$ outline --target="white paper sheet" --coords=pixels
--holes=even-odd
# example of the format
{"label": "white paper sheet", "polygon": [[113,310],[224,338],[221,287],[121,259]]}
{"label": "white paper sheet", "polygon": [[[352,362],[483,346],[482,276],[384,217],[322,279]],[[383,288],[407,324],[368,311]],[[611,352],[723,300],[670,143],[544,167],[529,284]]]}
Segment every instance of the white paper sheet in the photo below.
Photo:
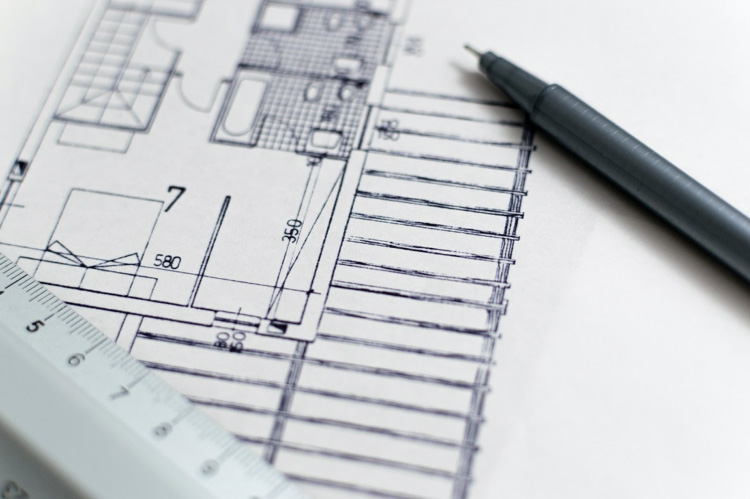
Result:
{"label": "white paper sheet", "polygon": [[2,64],[0,161],[13,167],[0,216],[0,250],[17,260],[88,317],[318,497],[744,497],[750,489],[746,385],[750,344],[749,292],[746,286],[539,134],[533,135],[521,116],[476,73],[473,59],[460,48],[465,41],[503,54],[544,78],[564,85],[744,211],[750,212],[743,140],[749,129],[747,8],[739,3],[698,4],[642,1],[616,6],[587,1],[414,2],[232,2],[228,0],[70,3],[36,1],[2,5]]}

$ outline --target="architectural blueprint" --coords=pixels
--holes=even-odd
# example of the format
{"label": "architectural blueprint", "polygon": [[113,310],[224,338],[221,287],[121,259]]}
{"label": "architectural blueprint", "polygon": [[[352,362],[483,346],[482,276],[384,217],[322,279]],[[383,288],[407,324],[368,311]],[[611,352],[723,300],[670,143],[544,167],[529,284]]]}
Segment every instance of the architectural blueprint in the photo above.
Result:
{"label": "architectural blueprint", "polygon": [[504,313],[533,136],[521,113],[498,96],[481,97],[458,83],[447,92],[415,74],[425,56],[425,39],[411,27],[414,0],[272,0],[236,2],[220,0],[114,0],[99,3],[89,17],[41,113],[0,188],[0,249],[38,279],[315,497],[471,498],[472,475],[501,318]]}

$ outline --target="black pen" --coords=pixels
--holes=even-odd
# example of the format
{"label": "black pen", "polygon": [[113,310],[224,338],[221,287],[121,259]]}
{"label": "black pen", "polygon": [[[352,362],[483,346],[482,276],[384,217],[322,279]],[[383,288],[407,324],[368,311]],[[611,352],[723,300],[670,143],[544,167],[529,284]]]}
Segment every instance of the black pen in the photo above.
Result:
{"label": "black pen", "polygon": [[466,44],[466,49],[478,57],[481,71],[527,113],[531,122],[677,229],[732,269],[746,280],[750,282],[750,219],[692,178],[562,87],[556,84],[549,85],[505,59],[491,52],[481,53]]}

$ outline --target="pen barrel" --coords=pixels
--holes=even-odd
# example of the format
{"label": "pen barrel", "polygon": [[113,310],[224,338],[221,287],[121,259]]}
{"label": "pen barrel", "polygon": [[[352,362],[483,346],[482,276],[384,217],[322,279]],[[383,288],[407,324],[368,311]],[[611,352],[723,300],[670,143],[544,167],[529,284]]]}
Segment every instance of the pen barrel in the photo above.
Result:
{"label": "pen barrel", "polygon": [[549,85],[536,99],[530,111],[531,121],[647,207],[741,275],[745,280],[750,281],[750,219],[734,208],[708,189],[559,85]]}

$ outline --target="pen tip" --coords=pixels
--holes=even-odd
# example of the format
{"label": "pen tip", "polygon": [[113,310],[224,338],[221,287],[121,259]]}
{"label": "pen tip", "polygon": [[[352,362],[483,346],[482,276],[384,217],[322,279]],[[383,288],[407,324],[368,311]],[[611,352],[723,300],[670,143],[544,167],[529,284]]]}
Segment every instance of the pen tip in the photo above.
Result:
{"label": "pen tip", "polygon": [[480,57],[482,56],[481,52],[480,52],[469,44],[464,44],[464,48],[469,52],[479,58]]}

